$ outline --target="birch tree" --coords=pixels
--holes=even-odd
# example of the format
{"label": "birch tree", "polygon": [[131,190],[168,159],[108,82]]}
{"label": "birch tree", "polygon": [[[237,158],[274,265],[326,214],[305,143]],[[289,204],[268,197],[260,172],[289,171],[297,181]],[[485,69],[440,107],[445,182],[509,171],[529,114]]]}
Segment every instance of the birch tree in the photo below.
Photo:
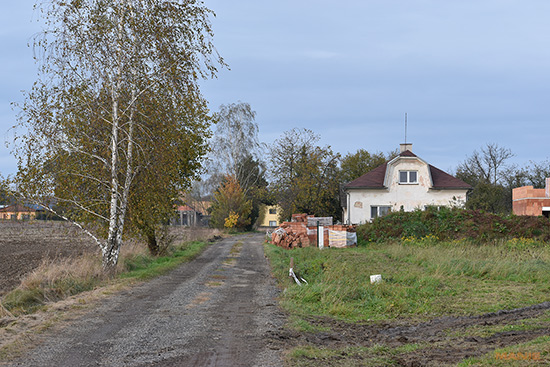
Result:
{"label": "birch tree", "polygon": [[[185,185],[198,167],[198,159],[205,153],[210,121],[198,84],[199,79],[214,77],[218,67],[225,64],[214,49],[209,18],[213,13],[197,0],[75,0],[71,1],[53,0],[38,6],[48,30],[35,39],[34,48],[40,63],[40,77],[26,97],[20,117],[21,135],[16,137],[15,153],[19,163],[19,170],[14,180],[21,195],[50,209],[53,201],[61,210],[61,215],[87,231],[96,241],[101,250],[105,270],[112,270],[117,262],[132,198],[139,192],[153,202],[166,199],[171,191],[162,190]],[[144,187],[155,172],[161,176],[156,178],[167,183],[149,191]],[[185,137],[190,149],[184,150],[178,140]],[[93,224],[94,232],[86,229],[86,224]],[[154,169],[156,164],[163,164],[162,169]],[[136,182],[139,176],[149,178]]]}
{"label": "birch tree", "polygon": [[247,169],[246,161],[255,161],[261,172],[265,171],[263,160],[263,155],[264,145],[260,143],[258,137],[259,129],[255,120],[256,112],[252,110],[250,104],[243,102],[239,102],[226,105],[221,105],[219,111],[215,113],[215,117],[217,124],[216,130],[211,144],[213,148],[211,155],[210,174],[215,177],[216,183],[220,183],[227,174],[237,178],[241,187],[245,194],[254,186],[255,186],[260,175],[254,174],[254,172]]}

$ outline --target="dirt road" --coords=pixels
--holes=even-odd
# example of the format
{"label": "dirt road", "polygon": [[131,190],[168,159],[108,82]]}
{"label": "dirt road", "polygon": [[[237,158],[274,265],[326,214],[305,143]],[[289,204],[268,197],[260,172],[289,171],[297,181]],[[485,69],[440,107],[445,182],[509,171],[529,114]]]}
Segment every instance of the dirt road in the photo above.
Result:
{"label": "dirt road", "polygon": [[263,253],[262,234],[249,234],[230,238],[213,244],[197,259],[164,276],[110,298],[81,318],[63,327],[54,327],[42,336],[43,343],[19,360],[7,365],[15,366],[282,366],[279,345],[270,336],[284,324],[284,317],[277,307],[276,297],[278,292]]}

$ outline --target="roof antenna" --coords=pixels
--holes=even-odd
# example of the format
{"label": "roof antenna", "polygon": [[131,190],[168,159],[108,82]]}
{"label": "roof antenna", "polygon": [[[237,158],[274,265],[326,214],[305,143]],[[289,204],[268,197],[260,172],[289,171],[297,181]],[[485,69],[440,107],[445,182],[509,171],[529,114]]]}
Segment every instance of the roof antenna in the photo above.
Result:
{"label": "roof antenna", "polygon": [[407,141],[407,113],[405,113],[405,140],[404,142],[406,145]]}

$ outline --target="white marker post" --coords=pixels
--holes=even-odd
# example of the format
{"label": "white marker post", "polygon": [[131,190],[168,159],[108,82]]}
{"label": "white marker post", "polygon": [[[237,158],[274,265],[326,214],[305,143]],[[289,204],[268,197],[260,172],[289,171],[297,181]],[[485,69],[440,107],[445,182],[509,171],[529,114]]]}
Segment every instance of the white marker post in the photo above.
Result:
{"label": "white marker post", "polygon": [[317,223],[317,234],[318,246],[321,251],[324,247],[324,227],[318,223],[320,222],[318,220]]}

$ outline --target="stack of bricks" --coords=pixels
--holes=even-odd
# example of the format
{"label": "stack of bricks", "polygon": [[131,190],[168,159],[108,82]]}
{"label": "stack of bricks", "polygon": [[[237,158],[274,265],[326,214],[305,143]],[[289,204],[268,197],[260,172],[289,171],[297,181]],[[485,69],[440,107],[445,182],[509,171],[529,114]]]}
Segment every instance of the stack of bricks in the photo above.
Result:
{"label": "stack of bricks", "polygon": [[299,214],[292,214],[291,222],[304,223],[307,227],[307,218],[310,217],[314,217],[313,215],[309,215],[305,213],[301,213]]}
{"label": "stack of bricks", "polygon": [[308,247],[313,244],[315,246],[315,242],[312,243],[309,239],[306,224],[303,222],[283,222],[277,230],[273,232],[272,237],[272,243],[278,246],[285,248]]}
{"label": "stack of bricks", "polygon": [[[278,229],[272,233],[272,243],[280,247],[291,249],[291,248],[317,246],[317,226],[309,227],[307,225],[307,218],[315,216],[304,214],[292,214],[292,222],[283,222]],[[330,226],[324,226],[324,247],[329,247],[329,230],[338,231],[355,232],[355,226],[341,225],[332,225]]]}

